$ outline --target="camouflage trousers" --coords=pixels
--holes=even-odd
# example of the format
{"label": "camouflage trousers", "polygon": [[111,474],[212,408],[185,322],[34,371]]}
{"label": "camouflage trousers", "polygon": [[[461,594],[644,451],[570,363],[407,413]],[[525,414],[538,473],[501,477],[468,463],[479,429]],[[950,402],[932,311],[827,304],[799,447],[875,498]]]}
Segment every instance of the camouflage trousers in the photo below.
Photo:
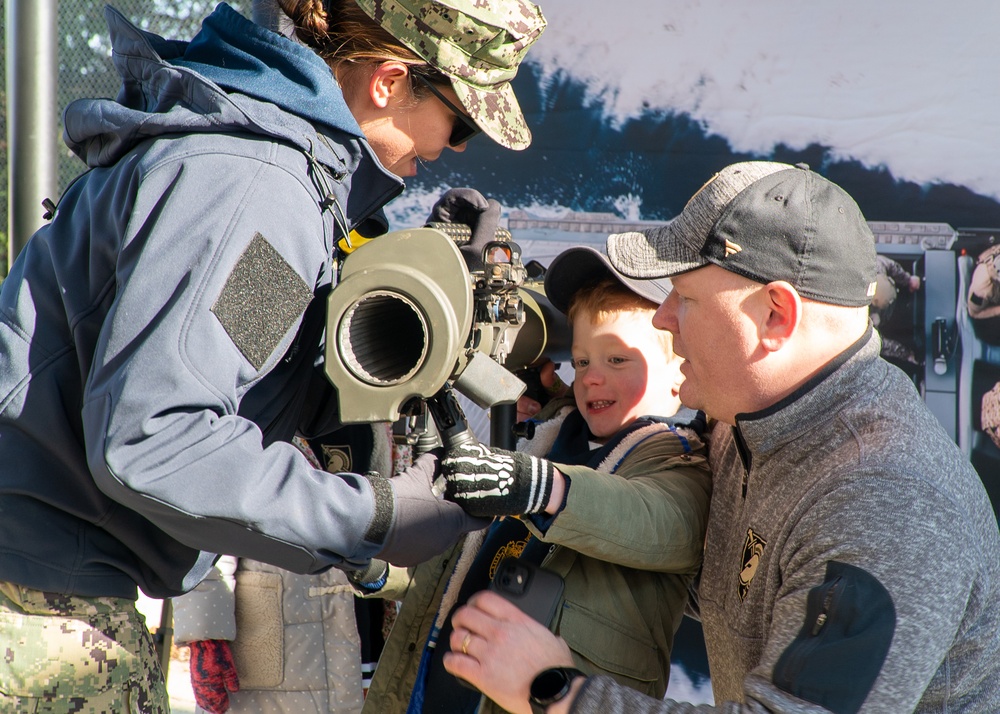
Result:
{"label": "camouflage trousers", "polygon": [[129,599],[105,597],[85,598],[42,592],[7,582],[0,582],[0,714],[41,712],[57,714],[168,714],[169,702],[164,679],[144,618]]}

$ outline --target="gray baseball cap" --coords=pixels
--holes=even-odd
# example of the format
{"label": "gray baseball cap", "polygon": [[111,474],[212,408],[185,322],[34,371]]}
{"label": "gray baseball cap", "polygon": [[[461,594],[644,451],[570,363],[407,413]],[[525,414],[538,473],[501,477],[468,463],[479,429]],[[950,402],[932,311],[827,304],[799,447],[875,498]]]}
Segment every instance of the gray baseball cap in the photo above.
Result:
{"label": "gray baseball cap", "polygon": [[567,249],[554,258],[546,272],[544,282],[546,296],[554,307],[563,313],[567,313],[573,297],[580,289],[594,285],[606,278],[613,278],[630,290],[658,305],[665,300],[671,289],[670,279],[637,279],[624,275],[614,268],[606,256],[596,249],[584,246]]}
{"label": "gray baseball cap", "polygon": [[609,236],[607,243],[609,260],[621,272],[640,279],[672,276],[713,264],[758,282],[787,281],[803,296],[825,303],[849,306],[869,306],[876,288],[876,261],[875,240],[857,204],[842,188],[803,166],[761,161],[732,164],[715,175],[690,199],[681,213],[666,225],[641,232],[628,232]]}

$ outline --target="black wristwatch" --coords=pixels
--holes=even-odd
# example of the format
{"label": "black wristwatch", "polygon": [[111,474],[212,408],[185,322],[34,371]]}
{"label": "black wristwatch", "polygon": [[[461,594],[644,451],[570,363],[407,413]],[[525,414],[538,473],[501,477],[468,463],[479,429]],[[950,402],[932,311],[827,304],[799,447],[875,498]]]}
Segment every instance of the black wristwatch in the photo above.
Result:
{"label": "black wristwatch", "polygon": [[535,677],[531,684],[529,700],[533,714],[546,714],[549,706],[565,698],[570,691],[572,680],[579,676],[587,676],[578,669],[570,667],[556,667],[544,670]]}

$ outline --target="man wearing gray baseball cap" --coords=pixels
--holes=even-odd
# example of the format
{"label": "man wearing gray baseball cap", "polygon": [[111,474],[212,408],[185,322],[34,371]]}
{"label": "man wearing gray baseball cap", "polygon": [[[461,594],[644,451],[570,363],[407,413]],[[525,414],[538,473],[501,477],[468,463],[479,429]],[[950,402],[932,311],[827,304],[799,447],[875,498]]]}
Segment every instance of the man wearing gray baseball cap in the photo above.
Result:
{"label": "man wearing gray baseball cap", "polygon": [[[867,317],[875,279],[875,244],[858,206],[841,188],[804,167],[768,162],[747,162],[728,166],[711,179],[667,226],[608,237],[611,264],[632,278],[671,278],[673,289],[654,317],[654,325],[672,332],[676,352],[685,358],[681,401],[720,420],[709,444],[714,480],[703,568],[691,607],[704,626],[716,709],[731,712],[994,712],[1000,709],[1000,541],[995,514],[978,475],[925,406],[910,379],[879,356],[880,338]],[[574,677],[551,700],[552,669],[573,664],[565,644],[486,593],[455,615],[456,633],[486,639],[483,660],[452,654],[445,665],[515,712],[690,712],[690,704],[644,698],[604,677]],[[543,694],[552,704],[536,706]]]}

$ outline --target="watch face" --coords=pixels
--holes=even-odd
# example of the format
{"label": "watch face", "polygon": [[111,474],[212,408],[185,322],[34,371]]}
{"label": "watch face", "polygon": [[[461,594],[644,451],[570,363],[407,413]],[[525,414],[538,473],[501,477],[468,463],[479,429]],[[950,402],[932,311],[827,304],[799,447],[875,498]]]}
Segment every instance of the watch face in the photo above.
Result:
{"label": "watch face", "polygon": [[530,688],[530,697],[539,704],[547,705],[559,700],[565,695],[569,688],[569,684],[576,673],[563,668],[555,668],[542,671],[533,681]]}

